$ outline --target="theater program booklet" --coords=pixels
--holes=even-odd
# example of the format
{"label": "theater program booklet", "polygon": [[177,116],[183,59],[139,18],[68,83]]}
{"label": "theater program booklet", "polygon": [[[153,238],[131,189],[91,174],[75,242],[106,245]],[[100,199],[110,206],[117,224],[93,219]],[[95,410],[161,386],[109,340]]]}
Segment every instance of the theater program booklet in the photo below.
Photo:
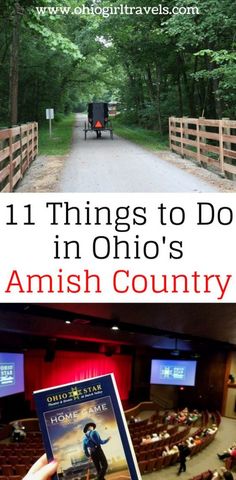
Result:
{"label": "theater program booklet", "polygon": [[107,480],[141,480],[141,478],[117,388],[113,374],[101,376],[37,391],[34,392],[34,396],[42,434],[48,459],[50,462],[54,457],[58,463],[57,475],[53,479],[78,479],[91,480],[97,478],[98,474],[102,471]]}

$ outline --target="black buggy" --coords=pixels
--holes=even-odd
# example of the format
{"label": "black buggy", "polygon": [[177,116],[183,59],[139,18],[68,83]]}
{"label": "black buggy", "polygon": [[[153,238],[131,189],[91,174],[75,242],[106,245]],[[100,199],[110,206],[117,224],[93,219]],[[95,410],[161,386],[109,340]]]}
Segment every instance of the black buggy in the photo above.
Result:
{"label": "black buggy", "polygon": [[109,112],[108,103],[98,102],[88,103],[88,122],[85,122],[84,132],[86,141],[87,137],[87,132],[96,132],[97,138],[101,138],[102,132],[106,131],[110,132],[110,138],[113,139],[113,133],[112,124],[109,118]]}

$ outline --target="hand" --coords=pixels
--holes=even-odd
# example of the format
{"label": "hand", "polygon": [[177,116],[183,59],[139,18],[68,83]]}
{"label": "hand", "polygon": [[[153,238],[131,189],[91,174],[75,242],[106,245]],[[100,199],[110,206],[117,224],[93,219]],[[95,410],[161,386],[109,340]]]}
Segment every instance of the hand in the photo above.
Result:
{"label": "hand", "polygon": [[23,479],[24,480],[48,480],[50,479],[52,475],[56,473],[57,467],[58,465],[56,461],[53,461],[49,463],[47,461],[46,454],[45,454],[38,459],[33,465],[30,469],[27,474]]}
{"label": "hand", "polygon": [[109,436],[108,439],[109,441],[111,438],[111,436]]}

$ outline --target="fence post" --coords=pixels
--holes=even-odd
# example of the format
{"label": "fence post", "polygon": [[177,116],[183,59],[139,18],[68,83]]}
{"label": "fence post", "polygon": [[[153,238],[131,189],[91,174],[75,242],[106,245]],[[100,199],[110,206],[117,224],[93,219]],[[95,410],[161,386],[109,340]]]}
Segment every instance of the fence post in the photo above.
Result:
{"label": "fence post", "polygon": [[36,144],[35,135],[35,123],[36,122],[32,123],[32,158],[31,163],[34,160],[35,156],[35,148]]}
{"label": "fence post", "polygon": [[29,168],[29,162],[30,164],[29,159],[29,122],[27,125],[27,166],[25,170]]}
{"label": "fence post", "polygon": [[219,154],[220,165],[221,173],[224,174],[224,155],[223,148],[224,150],[223,139],[223,120],[219,120],[219,148],[220,156]]}
{"label": "fence post", "polygon": [[[225,127],[222,124],[222,127],[222,139],[224,134],[229,135],[231,135],[231,132],[230,127]],[[225,177],[231,180],[235,180],[235,176],[234,174],[230,172],[224,171]],[[224,147],[224,143],[225,143],[225,148],[231,150],[231,142],[223,142],[223,149]],[[229,158],[231,157],[226,157],[227,159],[227,163],[231,165],[233,165],[233,159]],[[227,117],[223,117],[222,119],[222,123],[223,124],[224,121],[229,121],[229,118]]]}
{"label": "fence post", "polygon": [[22,168],[23,158],[23,147],[22,140],[23,142],[22,134],[23,136],[22,129],[22,124],[20,127],[20,152],[21,150],[20,157],[20,167],[21,179],[23,176]]}
{"label": "fence post", "polygon": [[172,148],[171,133],[171,121],[173,117],[169,117],[169,147],[172,152]]}
{"label": "fence post", "polygon": [[12,130],[10,127],[9,132],[9,191],[12,192],[13,183],[12,166],[13,168],[12,161],[13,163],[13,158],[12,143],[13,145],[12,138]]}
{"label": "fence post", "polygon": [[185,138],[188,139],[188,133],[187,135],[186,130],[188,127],[188,117],[186,116],[184,116],[182,120],[183,121],[182,134],[181,152],[182,158],[183,158],[187,157],[186,156],[184,152],[185,142]]}
{"label": "fence post", "polygon": [[181,131],[180,134],[181,150],[181,157],[184,158],[183,145],[183,120],[181,117],[180,123],[180,127]]}
{"label": "fence post", "polygon": [[36,121],[35,125],[36,133],[36,145],[35,158],[38,154],[38,139],[39,141],[38,136],[38,124]]}
{"label": "fence post", "polygon": [[197,160],[200,164],[201,163],[200,158],[200,143],[199,128],[199,119],[197,119],[196,128],[197,144]]}
{"label": "fence post", "polygon": [[[201,137],[201,131],[205,132],[206,130],[206,126],[204,125],[200,125],[199,132],[199,143],[204,143],[206,144],[207,142],[205,137]],[[201,159],[201,155],[206,153],[204,152],[206,151],[202,152],[201,147],[200,149],[200,153],[199,158],[200,156],[200,162],[202,167],[207,169],[207,162],[202,161]],[[205,117],[200,117],[199,120],[205,120]],[[199,145],[200,148],[200,144]]]}

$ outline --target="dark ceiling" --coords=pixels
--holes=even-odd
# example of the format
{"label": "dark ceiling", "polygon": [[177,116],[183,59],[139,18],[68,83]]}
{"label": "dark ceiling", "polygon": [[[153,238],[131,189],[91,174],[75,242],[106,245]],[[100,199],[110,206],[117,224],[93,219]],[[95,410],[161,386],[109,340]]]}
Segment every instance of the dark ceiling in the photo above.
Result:
{"label": "dark ceiling", "polygon": [[[84,345],[88,342],[95,345],[121,345],[124,351],[133,347],[149,347],[161,349],[170,349],[177,348],[184,351],[198,351],[211,348],[230,348],[230,344],[236,347],[236,304],[26,304],[1,304],[0,309],[0,341],[1,349],[22,349],[32,347],[45,347],[48,341],[54,341],[59,348],[69,348],[73,345]],[[115,331],[110,328],[116,324],[120,329]],[[66,319],[72,322],[66,325]]]}

